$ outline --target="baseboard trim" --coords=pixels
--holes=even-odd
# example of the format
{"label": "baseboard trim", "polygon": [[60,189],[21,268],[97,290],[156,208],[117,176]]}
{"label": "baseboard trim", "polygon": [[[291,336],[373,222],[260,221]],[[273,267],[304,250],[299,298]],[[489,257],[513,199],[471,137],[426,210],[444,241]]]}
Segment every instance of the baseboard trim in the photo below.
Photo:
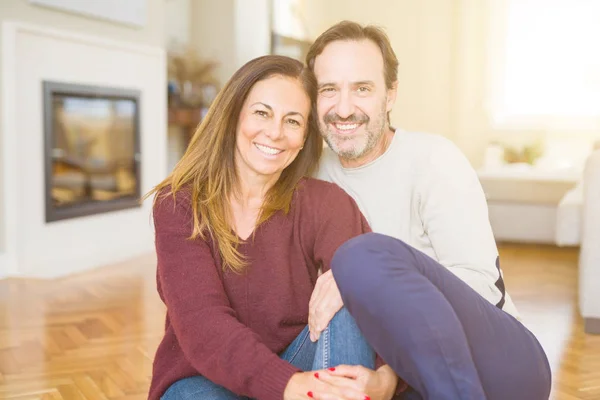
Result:
{"label": "baseboard trim", "polygon": [[595,334],[600,335],[600,318],[584,318],[584,329],[585,333],[591,334]]}

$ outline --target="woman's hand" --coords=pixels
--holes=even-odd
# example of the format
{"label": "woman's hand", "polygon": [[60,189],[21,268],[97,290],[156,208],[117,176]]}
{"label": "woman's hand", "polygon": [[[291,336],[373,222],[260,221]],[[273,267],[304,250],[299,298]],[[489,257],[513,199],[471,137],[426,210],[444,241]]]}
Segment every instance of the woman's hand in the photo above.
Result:
{"label": "woman's hand", "polygon": [[339,291],[332,274],[331,269],[323,274],[318,278],[309,303],[309,312],[308,323],[310,334],[310,339],[314,342],[318,340],[322,331],[326,328],[334,316],[343,306],[343,302]]}
{"label": "woman's hand", "polygon": [[312,398],[320,400],[365,400],[368,395],[358,389],[354,379],[341,376],[339,377],[331,377],[332,382],[335,381],[334,385],[318,378],[326,374],[326,370],[318,370],[320,371],[302,372],[294,374],[286,386],[283,397],[284,400],[306,400]]}
{"label": "woman's hand", "polygon": [[[398,378],[391,368],[387,365],[382,366],[376,371],[360,366],[355,366],[341,365],[319,374],[318,376],[321,381],[340,388],[348,388],[354,391],[365,393],[367,397],[362,398],[365,400],[390,400],[394,395],[398,381]],[[329,397],[321,397],[320,392],[314,392],[314,398],[318,400],[325,399],[329,399]]]}

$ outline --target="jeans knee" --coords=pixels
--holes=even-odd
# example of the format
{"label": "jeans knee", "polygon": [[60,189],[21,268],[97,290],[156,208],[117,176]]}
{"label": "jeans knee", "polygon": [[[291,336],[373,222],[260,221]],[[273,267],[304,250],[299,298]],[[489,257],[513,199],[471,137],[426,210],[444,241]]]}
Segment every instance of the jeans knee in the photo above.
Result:
{"label": "jeans knee", "polygon": [[354,318],[345,306],[337,312],[321,335],[315,361],[319,368],[325,368],[342,364],[355,365],[361,365],[371,369],[375,368],[375,353],[373,349],[361,332]]}
{"label": "jeans knee", "polygon": [[354,319],[351,315],[346,307],[342,307],[334,316],[331,321],[329,325],[344,327],[349,326],[351,327],[355,325]]}
{"label": "jeans knee", "polygon": [[184,378],[172,384],[161,397],[161,400],[191,400],[199,398],[209,400],[239,400],[240,397],[221,386],[216,384],[202,376],[194,376],[192,377]]}

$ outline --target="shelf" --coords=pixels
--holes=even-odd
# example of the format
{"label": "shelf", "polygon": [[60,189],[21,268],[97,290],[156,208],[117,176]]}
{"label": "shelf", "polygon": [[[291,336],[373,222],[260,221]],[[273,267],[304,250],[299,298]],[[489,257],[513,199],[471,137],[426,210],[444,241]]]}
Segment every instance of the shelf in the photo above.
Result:
{"label": "shelf", "polygon": [[168,108],[168,125],[179,126],[186,129],[195,128],[200,122],[202,118],[202,108]]}

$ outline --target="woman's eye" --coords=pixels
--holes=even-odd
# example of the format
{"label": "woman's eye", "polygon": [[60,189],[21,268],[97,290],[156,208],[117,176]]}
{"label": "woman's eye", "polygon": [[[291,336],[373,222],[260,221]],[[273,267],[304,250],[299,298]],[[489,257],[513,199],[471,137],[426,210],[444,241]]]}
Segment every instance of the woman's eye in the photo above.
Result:
{"label": "woman's eye", "polygon": [[261,110],[256,110],[254,113],[262,117],[267,117],[268,115],[269,114],[265,111]]}
{"label": "woman's eye", "polygon": [[295,126],[299,126],[301,125],[299,121],[292,119],[288,119],[288,123]]}

